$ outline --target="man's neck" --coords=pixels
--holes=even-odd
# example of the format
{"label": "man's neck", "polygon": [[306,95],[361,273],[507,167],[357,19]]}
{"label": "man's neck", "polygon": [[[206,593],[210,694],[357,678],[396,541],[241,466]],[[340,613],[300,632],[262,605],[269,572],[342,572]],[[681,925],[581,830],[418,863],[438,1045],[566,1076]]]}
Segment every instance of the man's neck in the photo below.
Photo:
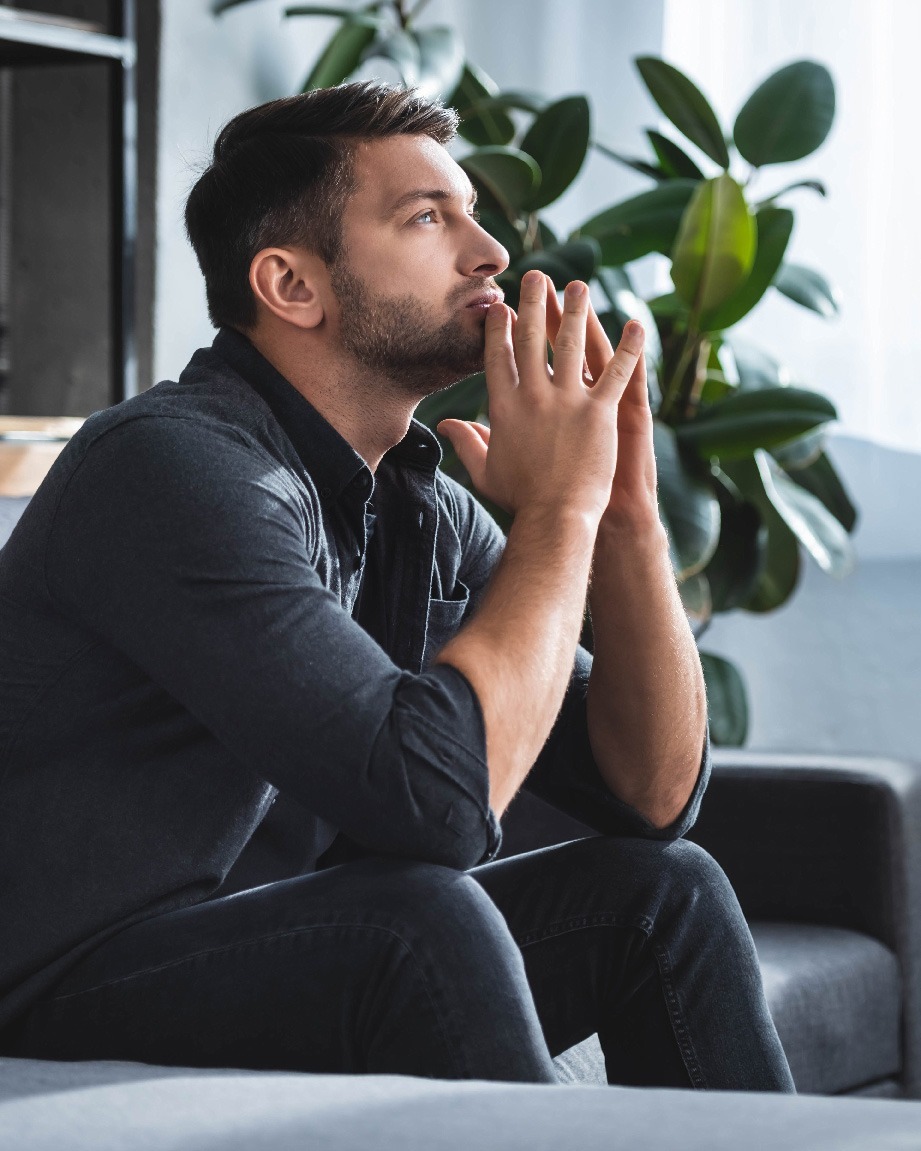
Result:
{"label": "man's neck", "polygon": [[385,453],[404,438],[419,398],[400,390],[391,379],[381,378],[345,357],[333,359],[311,356],[258,332],[248,332],[247,337],[265,359],[310,403],[362,458],[373,473],[376,469]]}

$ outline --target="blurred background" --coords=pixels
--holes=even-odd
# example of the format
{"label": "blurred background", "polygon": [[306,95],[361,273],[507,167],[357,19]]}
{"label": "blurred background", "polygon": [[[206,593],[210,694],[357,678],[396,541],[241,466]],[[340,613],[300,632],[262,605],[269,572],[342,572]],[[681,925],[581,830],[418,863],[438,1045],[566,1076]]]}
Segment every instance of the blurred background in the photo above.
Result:
{"label": "blurred background", "polygon": [[[644,128],[667,126],[634,64],[636,57],[661,57],[693,79],[727,127],[758,83],[792,60],[818,60],[833,75],[837,110],[830,134],[815,154],[786,166],[774,185],[807,178],[823,182],[827,198],[805,191],[790,194],[797,220],[786,258],[821,270],[836,289],[837,311],[824,319],[773,291],[736,327],[739,335],[780,355],[791,377],[832,400],[839,417],[828,432],[828,451],[860,515],[851,536],[858,563],[847,577],[832,580],[807,559],[792,597],[768,616],[734,609],[714,616],[706,632],[706,650],[733,662],[748,688],[748,746],[763,749],[870,752],[921,758],[921,604],[917,591],[921,574],[921,324],[918,320],[921,235],[915,203],[921,157],[915,141],[921,94],[915,47],[921,40],[921,5],[905,0],[692,0],[430,0],[425,22],[453,26],[471,58],[504,90],[539,92],[552,100],[579,93],[589,97],[593,136],[621,155],[638,156],[645,146]],[[102,0],[29,0],[33,9],[138,48],[127,91],[122,57],[67,59],[53,54],[34,67],[26,48],[7,48],[0,77],[0,417],[81,417],[122,397],[126,362],[132,389],[177,376],[196,348],[212,340],[201,278],[181,225],[184,202],[223,122],[246,107],[297,91],[339,22],[333,18],[284,18],[291,0],[249,0],[216,16],[212,0],[138,0],[130,28],[122,4]],[[543,214],[562,236],[607,206],[648,190],[650,179],[592,149],[577,180]],[[631,267],[636,290],[646,297],[671,291],[666,257],[652,253]],[[359,74],[397,80],[397,70],[376,59]],[[126,332],[118,296],[128,285],[133,322]],[[0,4],[0,36],[5,22],[21,8]],[[127,187],[133,207],[122,210]]]}

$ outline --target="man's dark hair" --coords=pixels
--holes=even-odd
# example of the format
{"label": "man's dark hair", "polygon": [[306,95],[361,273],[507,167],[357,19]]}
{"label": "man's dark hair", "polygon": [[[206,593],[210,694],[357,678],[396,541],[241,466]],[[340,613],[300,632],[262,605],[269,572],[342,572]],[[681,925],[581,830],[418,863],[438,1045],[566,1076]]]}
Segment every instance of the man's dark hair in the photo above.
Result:
{"label": "man's dark hair", "polygon": [[334,265],[342,249],[341,223],[345,204],[354,187],[354,149],[359,141],[409,134],[428,136],[445,145],[456,135],[457,113],[410,91],[375,83],[351,83],[272,101],[239,114],[223,128],[216,139],[212,162],[195,184],[186,203],[185,226],[205,279],[209,314],[214,325],[248,329],[256,323],[256,302],[248,281],[250,262],[264,247],[298,245],[320,256],[327,264]]}

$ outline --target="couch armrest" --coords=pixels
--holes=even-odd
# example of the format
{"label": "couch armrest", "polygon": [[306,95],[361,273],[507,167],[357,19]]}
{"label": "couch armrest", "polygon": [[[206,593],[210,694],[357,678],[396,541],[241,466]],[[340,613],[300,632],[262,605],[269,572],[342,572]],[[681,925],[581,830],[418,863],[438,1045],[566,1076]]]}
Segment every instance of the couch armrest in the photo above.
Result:
{"label": "couch armrest", "polygon": [[726,870],[749,920],[770,919],[834,925],[860,931],[880,940],[897,954],[902,974],[904,1002],[904,1074],[907,1094],[921,1096],[921,763],[871,757],[766,753],[721,748],[714,752],[713,775],[697,822],[688,836],[709,851]]}

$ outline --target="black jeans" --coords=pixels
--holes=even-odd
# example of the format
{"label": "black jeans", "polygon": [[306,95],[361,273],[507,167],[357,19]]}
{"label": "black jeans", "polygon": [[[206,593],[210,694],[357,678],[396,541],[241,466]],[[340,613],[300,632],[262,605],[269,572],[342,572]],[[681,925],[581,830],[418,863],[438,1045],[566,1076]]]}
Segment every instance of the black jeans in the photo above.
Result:
{"label": "black jeans", "polygon": [[131,926],[86,957],[25,1020],[19,1054],[50,1059],[125,1059],[160,1064],[556,1082],[552,1057],[597,1031],[610,1083],[793,1092],[792,1078],[766,1005],[754,946],[732,889],[715,861],[694,844],[599,837],[578,840],[484,865],[466,873],[431,864],[375,856],[190,907]]}

